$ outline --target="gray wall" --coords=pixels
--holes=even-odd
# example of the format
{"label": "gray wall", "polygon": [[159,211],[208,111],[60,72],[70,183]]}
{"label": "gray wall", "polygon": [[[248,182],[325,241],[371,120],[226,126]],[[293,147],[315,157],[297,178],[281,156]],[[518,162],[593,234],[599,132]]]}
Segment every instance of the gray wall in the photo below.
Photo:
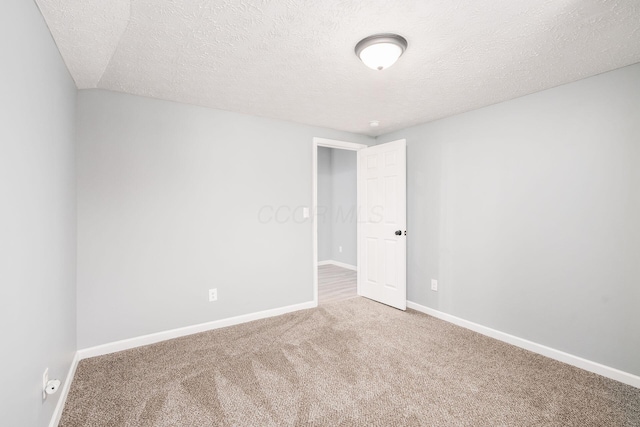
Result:
{"label": "gray wall", "polygon": [[[160,331],[311,301],[312,296],[312,220],[303,220],[300,206],[311,206],[312,137],[322,137],[372,144],[373,138],[308,126],[99,90],[80,91],[78,99],[78,346],[82,348]],[[210,303],[207,299],[209,288],[218,288],[218,302]]]}
{"label": "gray wall", "polygon": [[[332,230],[332,260],[356,266],[357,262],[357,218],[356,214],[357,196],[357,153],[353,151],[337,149],[332,149]],[[339,252],[340,245],[344,251]]]}
{"label": "gray wall", "polygon": [[76,89],[34,1],[4,0],[0,9],[0,50],[4,57],[0,69],[0,202],[0,269],[2,280],[2,300],[0,308],[0,323],[2,327],[2,385],[0,389],[1,425],[27,427],[48,425],[54,409],[60,395],[51,396],[43,403],[41,394],[42,374],[48,366],[51,378],[65,379],[76,349],[76,290],[75,285],[76,239],[74,141]]}
{"label": "gray wall", "polygon": [[[318,261],[331,260],[357,266],[357,218],[356,214],[357,194],[357,155],[355,151],[318,147]],[[342,246],[342,252],[338,249]]]}
{"label": "gray wall", "polygon": [[[640,371],[640,127],[640,64],[520,98],[377,138],[380,143],[406,137],[408,146],[408,300],[511,334],[638,375]],[[429,291],[430,278],[439,278],[439,292]]]}
{"label": "gray wall", "polygon": [[317,207],[318,229],[318,261],[332,260],[333,235],[332,237],[332,184],[331,155],[332,149],[327,147],[318,147],[317,159],[318,165],[317,171],[318,175],[317,188]]}

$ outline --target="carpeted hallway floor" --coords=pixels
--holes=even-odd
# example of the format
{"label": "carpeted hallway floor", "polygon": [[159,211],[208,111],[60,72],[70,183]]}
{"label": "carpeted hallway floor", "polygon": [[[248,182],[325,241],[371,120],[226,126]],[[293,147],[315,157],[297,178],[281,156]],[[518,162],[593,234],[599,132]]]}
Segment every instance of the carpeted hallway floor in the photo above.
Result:
{"label": "carpeted hallway floor", "polygon": [[59,427],[124,426],[396,426],[640,426],[640,390],[520,349],[414,311],[401,312],[362,298],[355,298],[313,309],[194,335],[122,352],[80,361]]}

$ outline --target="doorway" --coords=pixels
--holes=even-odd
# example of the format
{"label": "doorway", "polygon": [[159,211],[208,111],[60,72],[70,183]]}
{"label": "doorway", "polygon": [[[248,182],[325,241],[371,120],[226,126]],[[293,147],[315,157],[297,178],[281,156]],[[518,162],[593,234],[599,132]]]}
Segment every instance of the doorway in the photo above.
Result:
{"label": "doorway", "polygon": [[[356,227],[356,237],[355,258],[344,258],[345,247],[341,243],[345,242],[344,236],[330,240],[331,250],[323,256],[344,259],[355,259],[355,264],[334,260],[320,260],[337,267],[356,269],[356,294],[402,310],[406,308],[406,139],[398,140],[370,147],[365,145],[314,137],[312,149],[312,166],[313,274],[314,305],[319,304],[319,220],[322,213],[334,226],[338,221],[338,228],[348,225],[349,221],[345,221],[351,211]],[[352,209],[350,203],[342,207],[342,216],[332,207],[330,211],[325,207],[325,212],[319,212],[318,193],[318,165],[319,151],[322,147],[356,152],[356,206]],[[346,272],[341,271],[338,279],[346,278]]]}
{"label": "doorway", "polygon": [[357,151],[368,146],[360,144],[318,138],[314,138],[313,151],[313,170],[314,268],[314,301],[318,304],[330,303],[357,296],[357,231]]}
{"label": "doorway", "polygon": [[317,162],[318,168],[317,188],[318,192],[317,214],[318,226],[318,304],[322,304],[339,301],[357,296],[357,155],[355,151],[321,146],[317,148],[318,152]]}

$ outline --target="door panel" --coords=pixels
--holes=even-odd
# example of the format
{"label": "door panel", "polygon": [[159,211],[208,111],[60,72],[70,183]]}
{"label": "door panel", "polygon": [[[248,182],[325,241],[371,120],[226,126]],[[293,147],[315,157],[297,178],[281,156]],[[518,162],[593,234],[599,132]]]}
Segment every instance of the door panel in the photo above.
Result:
{"label": "door panel", "polygon": [[358,151],[358,197],[359,257],[358,294],[400,309],[406,309],[406,146],[405,139],[363,149]]}

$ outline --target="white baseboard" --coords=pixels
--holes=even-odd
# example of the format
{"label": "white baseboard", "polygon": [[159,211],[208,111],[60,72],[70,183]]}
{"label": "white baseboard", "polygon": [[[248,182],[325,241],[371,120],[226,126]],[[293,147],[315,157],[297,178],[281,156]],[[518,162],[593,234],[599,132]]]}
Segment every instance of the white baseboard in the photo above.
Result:
{"label": "white baseboard", "polygon": [[70,388],[79,360],[80,360],[78,352],[76,352],[72,361],[71,365],[69,369],[66,377],[59,392],[60,393],[58,401],[52,415],[49,427],[57,427],[60,421],[66,401]]}
{"label": "white baseboard", "polygon": [[311,301],[309,302],[262,311],[204,323],[160,332],[122,340],[88,348],[82,349],[78,351],[79,359],[83,359],[112,353],[155,343],[175,338],[206,331],[235,325],[252,321],[280,315],[300,310],[317,307],[317,303]]}
{"label": "white baseboard", "polygon": [[595,362],[558,350],[512,335],[430,308],[407,300],[407,307],[479,333],[504,342],[542,355],[553,359],[603,376],[640,389],[640,376],[629,373]]}
{"label": "white baseboard", "polygon": [[324,265],[333,265],[351,270],[356,271],[357,271],[357,266],[333,260],[326,260],[324,261],[320,261],[316,264],[319,266]]}

